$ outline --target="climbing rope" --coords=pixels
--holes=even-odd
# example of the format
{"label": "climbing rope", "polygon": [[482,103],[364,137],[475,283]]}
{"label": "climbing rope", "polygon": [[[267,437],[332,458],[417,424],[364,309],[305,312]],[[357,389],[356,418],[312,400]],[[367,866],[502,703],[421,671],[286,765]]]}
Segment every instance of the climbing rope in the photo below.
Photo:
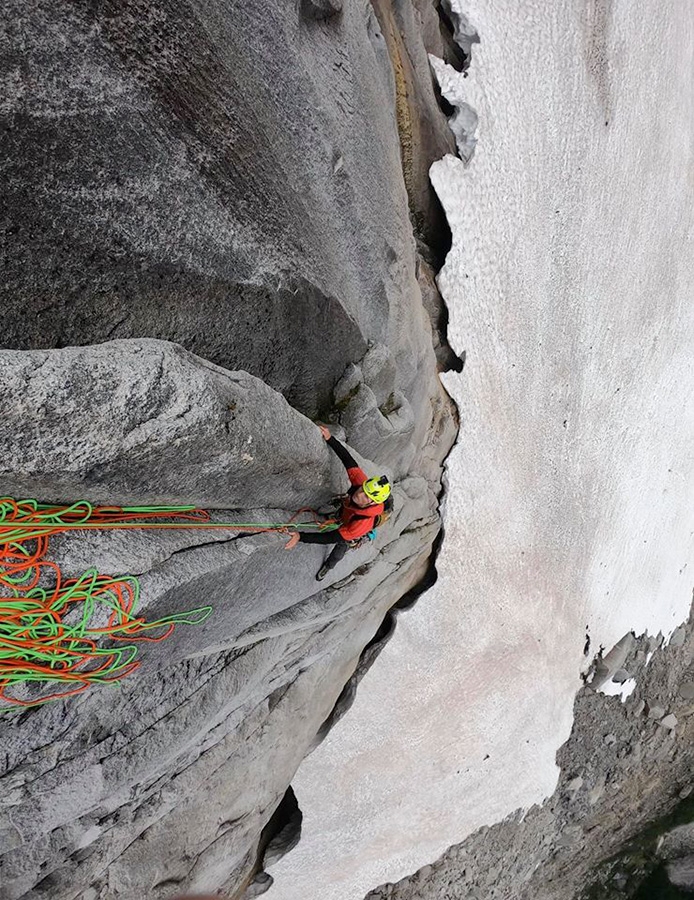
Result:
{"label": "climbing rope", "polygon": [[[190,506],[95,507],[84,500],[68,506],[40,504],[33,500],[0,499],[0,701],[7,704],[2,711],[40,705],[80,693],[95,684],[115,684],[138,667],[136,642],[161,642],[171,635],[176,625],[201,625],[213,611],[210,605],[147,622],[137,614],[140,592],[138,580],[131,576],[111,578],[91,568],[76,579],[65,579],[57,563],[46,559],[50,536],[75,530],[150,529],[224,529],[257,533],[295,530],[299,528],[330,530],[339,526],[334,521],[321,521],[313,509],[303,507],[286,523],[212,523],[209,512]],[[314,521],[301,523],[294,520],[300,513],[311,513]],[[128,642],[126,646],[100,646],[98,641],[107,639],[113,642]],[[178,521],[156,521],[174,518]]]}

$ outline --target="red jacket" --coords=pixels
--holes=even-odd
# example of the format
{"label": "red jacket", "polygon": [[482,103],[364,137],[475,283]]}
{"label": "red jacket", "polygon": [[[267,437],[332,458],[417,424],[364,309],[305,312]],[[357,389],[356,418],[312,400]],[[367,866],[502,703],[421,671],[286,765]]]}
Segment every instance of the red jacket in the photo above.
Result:
{"label": "red jacket", "polygon": [[[374,519],[384,512],[384,504],[372,504],[365,508],[359,507],[351,502],[352,490],[343,501],[340,519],[342,523],[337,532],[346,540],[351,541],[362,537],[374,528]],[[361,487],[368,477],[360,467],[349,467],[346,472],[353,488]]]}
{"label": "red jacket", "polygon": [[384,512],[384,504],[371,504],[365,508],[359,507],[352,503],[352,495],[367,479],[366,473],[362,470],[346,448],[335,437],[330,437],[327,443],[340,459],[345,467],[351,486],[348,494],[344,500],[340,515],[340,524],[339,528],[324,532],[316,533],[301,532],[299,540],[305,543],[326,544],[357,540],[370,532],[375,527],[375,519]]}

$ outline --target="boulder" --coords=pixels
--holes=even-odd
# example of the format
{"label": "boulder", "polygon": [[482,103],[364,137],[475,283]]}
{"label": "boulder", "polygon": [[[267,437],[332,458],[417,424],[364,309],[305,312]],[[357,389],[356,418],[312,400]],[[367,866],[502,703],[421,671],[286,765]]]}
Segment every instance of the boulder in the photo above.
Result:
{"label": "boulder", "polygon": [[96,346],[44,351],[0,351],[0,437],[4,450],[0,466],[0,491],[11,496],[70,503],[80,499],[117,505],[186,504],[209,508],[240,509],[255,507],[296,508],[306,505],[319,506],[333,494],[332,479],[335,461],[316,427],[263,382],[245,372],[228,372],[168,342],[142,339],[114,341]]}
{"label": "boulder", "polygon": [[690,823],[672,829],[663,835],[659,840],[657,850],[660,857],[667,860],[671,860],[694,855],[694,824]]}
{"label": "boulder", "polygon": [[694,891],[694,855],[679,858],[672,861],[667,864],[666,869],[668,878],[671,884],[689,893]]}

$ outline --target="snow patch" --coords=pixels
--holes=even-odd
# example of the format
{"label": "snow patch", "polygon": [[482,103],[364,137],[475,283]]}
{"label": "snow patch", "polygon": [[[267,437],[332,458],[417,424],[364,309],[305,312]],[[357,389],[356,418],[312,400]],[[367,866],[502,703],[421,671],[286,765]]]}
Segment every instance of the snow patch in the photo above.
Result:
{"label": "snow patch", "polygon": [[599,688],[599,692],[609,696],[620,696],[623,702],[631,695],[636,687],[636,679],[630,678],[622,683],[618,683],[613,680],[608,681]]}
{"label": "snow patch", "polygon": [[465,75],[430,53],[429,60],[440,88],[442,95],[456,111],[448,119],[448,124],[456,139],[456,143],[460,157],[467,166],[473,157],[477,141],[476,133],[478,125],[478,117],[476,112],[464,99],[464,83]]}
{"label": "snow patch", "polygon": [[[482,40],[464,82],[433,61],[444,93],[476,110],[484,130],[469,167],[451,155],[433,165],[430,174],[451,226],[453,244],[438,282],[450,311],[449,340],[456,351],[468,350],[464,373],[448,373],[443,380],[460,407],[461,433],[448,462],[446,529],[435,587],[399,623],[397,631],[361,684],[353,709],[303,764],[293,782],[305,814],[303,841],[277,867],[270,900],[298,900],[318,894],[325,900],[360,900],[369,889],[412,873],[476,829],[551,795],[557,781],[556,750],[570,735],[588,624],[593,647],[613,647],[626,633],[668,633],[689,614],[692,584],[685,567],[694,555],[694,413],[690,387],[694,380],[694,252],[694,95],[691,90],[694,6],[653,1],[611,4],[603,51],[609,73],[609,110],[590,67],[584,4],[476,0],[475,18]],[[628,678],[617,690],[633,690]]]}

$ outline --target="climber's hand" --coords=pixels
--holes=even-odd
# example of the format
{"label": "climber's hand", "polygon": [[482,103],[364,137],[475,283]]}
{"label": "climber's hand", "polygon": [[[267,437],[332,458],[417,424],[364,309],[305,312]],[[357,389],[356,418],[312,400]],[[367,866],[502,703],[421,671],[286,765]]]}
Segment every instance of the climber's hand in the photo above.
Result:
{"label": "climber's hand", "polygon": [[289,539],[285,545],[285,550],[291,550],[299,543],[300,537],[298,532],[294,532]]}
{"label": "climber's hand", "polygon": [[331,438],[331,434],[329,430],[326,426],[320,425],[319,428],[324,439],[327,441]]}

